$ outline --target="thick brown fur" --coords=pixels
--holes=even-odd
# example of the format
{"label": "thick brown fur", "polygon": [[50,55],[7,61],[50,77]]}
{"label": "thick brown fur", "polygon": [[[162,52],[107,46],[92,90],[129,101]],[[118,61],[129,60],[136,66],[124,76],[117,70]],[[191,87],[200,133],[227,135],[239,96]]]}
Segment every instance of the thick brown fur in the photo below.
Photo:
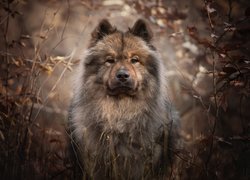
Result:
{"label": "thick brown fur", "polygon": [[151,43],[152,33],[147,23],[143,20],[138,20],[133,27],[126,32],[119,31],[115,28],[106,20],[102,20],[93,32],[90,44],[80,65],[75,84],[74,94],[69,115],[70,126],[72,138],[72,143],[84,173],[84,177],[92,179],[158,179],[169,174],[173,159],[173,152],[176,142],[174,139],[175,135],[175,128],[177,121],[177,116],[168,100],[166,85],[165,70],[164,66],[157,52]]}

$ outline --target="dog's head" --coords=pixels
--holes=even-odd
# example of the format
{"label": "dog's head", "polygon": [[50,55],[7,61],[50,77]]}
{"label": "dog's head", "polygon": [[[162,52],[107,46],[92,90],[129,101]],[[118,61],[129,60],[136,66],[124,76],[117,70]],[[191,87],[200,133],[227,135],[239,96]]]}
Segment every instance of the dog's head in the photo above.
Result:
{"label": "dog's head", "polygon": [[130,96],[134,97],[140,94],[142,95],[147,92],[154,91],[159,80],[159,61],[154,48],[151,43],[152,33],[147,23],[143,20],[139,20],[126,32],[121,32],[111,25],[108,21],[104,19],[98,25],[92,33],[91,43],[90,44],[88,54],[85,61],[85,65],[86,79],[90,76],[95,77],[95,83],[100,85],[105,93],[111,96]]}

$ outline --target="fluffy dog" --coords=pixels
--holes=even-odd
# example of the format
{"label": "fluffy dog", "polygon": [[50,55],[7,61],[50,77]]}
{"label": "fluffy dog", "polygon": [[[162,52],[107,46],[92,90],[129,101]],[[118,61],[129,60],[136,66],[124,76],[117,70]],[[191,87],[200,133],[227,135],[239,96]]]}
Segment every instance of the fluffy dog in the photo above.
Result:
{"label": "fluffy dog", "polygon": [[172,152],[175,144],[177,115],[168,100],[164,65],[151,41],[152,37],[152,33],[147,23],[143,20],[139,19],[129,31],[123,32],[118,30],[110,24],[108,20],[102,20],[92,33],[91,42],[80,65],[79,71],[74,90],[74,95],[69,113],[69,117],[72,139],[77,156],[84,170],[84,176],[93,179],[155,179],[165,176],[174,159]]}

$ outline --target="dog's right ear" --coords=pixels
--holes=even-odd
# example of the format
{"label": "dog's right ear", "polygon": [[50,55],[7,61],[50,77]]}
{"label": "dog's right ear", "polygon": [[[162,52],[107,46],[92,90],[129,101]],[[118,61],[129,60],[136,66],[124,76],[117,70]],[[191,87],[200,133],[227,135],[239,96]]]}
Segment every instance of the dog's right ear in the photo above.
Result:
{"label": "dog's right ear", "polygon": [[114,33],[116,30],[117,29],[113,27],[107,19],[104,19],[100,21],[100,22],[94,30],[91,35],[92,35],[92,43],[95,43],[102,39],[104,36]]}
{"label": "dog's right ear", "polygon": [[137,20],[132,28],[129,28],[129,32],[136,36],[137,36],[143,39],[144,41],[149,42],[151,41],[153,35],[152,31],[149,26],[147,22],[145,20],[141,19],[140,19],[138,20]]}

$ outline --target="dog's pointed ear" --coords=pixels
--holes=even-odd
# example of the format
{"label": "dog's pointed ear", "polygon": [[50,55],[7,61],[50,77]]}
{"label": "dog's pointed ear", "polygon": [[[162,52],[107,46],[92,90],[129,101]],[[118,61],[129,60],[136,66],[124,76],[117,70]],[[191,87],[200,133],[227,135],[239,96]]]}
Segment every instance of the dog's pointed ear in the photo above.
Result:
{"label": "dog's pointed ear", "polygon": [[111,34],[116,31],[116,28],[113,27],[107,19],[104,19],[100,21],[100,22],[94,30],[91,35],[92,35],[92,42],[96,42],[100,40],[105,36]]}
{"label": "dog's pointed ear", "polygon": [[136,21],[134,25],[130,30],[129,28],[129,32],[136,36],[140,37],[141,38],[147,42],[150,42],[151,38],[152,40],[153,34],[149,26],[145,20],[141,19],[140,19]]}

